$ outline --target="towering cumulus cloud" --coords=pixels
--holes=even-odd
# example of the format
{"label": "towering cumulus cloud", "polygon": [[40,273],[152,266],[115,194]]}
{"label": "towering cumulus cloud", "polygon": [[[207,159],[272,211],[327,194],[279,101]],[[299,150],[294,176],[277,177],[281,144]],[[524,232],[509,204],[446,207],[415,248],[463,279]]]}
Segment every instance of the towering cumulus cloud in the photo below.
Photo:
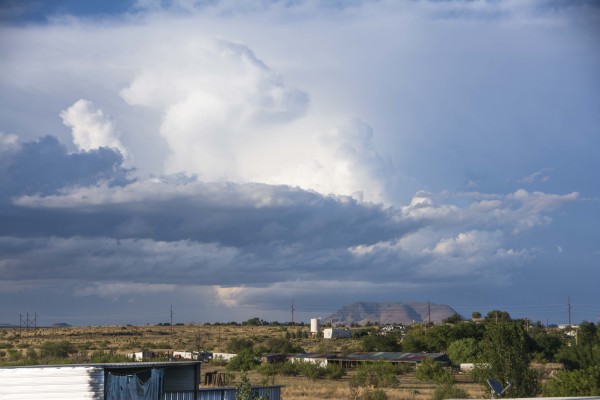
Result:
{"label": "towering cumulus cloud", "polygon": [[64,124],[71,128],[72,132],[73,141],[79,150],[95,150],[102,147],[106,147],[116,149],[126,156],[127,152],[121,142],[117,131],[115,122],[105,115],[101,109],[96,109],[90,100],[80,99],[67,109],[60,113]]}
{"label": "towering cumulus cloud", "polygon": [[[172,303],[180,322],[247,319],[288,320],[291,300],[303,318],[324,315],[346,303],[357,301],[430,301],[449,304],[462,313],[530,304],[557,304],[576,292],[582,303],[597,303],[599,214],[600,126],[600,42],[596,37],[600,6],[588,1],[514,1],[429,0],[409,1],[149,0],[99,3],[101,15],[86,1],[23,1],[28,7],[0,6],[0,325],[27,311],[58,318],[53,322],[96,323],[100,314],[110,322],[159,323]],[[519,317],[543,318],[559,324],[557,315],[510,314]],[[40,12],[25,23],[17,17],[36,9]]]}
{"label": "towering cumulus cloud", "polygon": [[259,60],[249,48],[242,44],[204,37],[187,38],[169,49],[170,57],[161,58],[143,68],[130,85],[121,92],[122,96],[129,104],[150,107],[163,115],[160,132],[168,144],[171,152],[166,164],[166,172],[191,172],[209,180],[227,178],[236,180],[247,179],[252,172],[252,163],[265,156],[257,142],[266,144],[274,138],[264,132],[271,126],[292,120],[302,115],[308,107],[308,97],[306,93],[286,86],[279,75]]}

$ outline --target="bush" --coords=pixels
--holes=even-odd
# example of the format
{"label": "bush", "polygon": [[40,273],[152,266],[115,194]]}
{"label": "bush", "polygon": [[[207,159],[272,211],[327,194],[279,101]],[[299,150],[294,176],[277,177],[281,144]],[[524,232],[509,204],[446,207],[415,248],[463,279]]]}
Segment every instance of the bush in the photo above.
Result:
{"label": "bush", "polygon": [[68,358],[70,354],[77,352],[77,350],[73,344],[65,340],[61,341],[55,342],[52,341],[44,342],[40,348],[42,357],[47,358]]}
{"label": "bush", "polygon": [[401,347],[398,342],[398,338],[396,335],[392,334],[383,335],[379,334],[373,334],[365,336],[361,339],[363,351],[368,352],[392,352],[401,351]]}
{"label": "bush", "polygon": [[295,345],[289,340],[282,338],[270,338],[261,350],[261,352],[266,353],[302,353],[305,351],[302,347]]}
{"label": "bush", "polygon": [[439,384],[450,384],[454,383],[454,378],[450,372],[445,369],[436,361],[430,358],[427,358],[417,366],[416,373],[416,378],[423,381],[428,381],[433,382]]}
{"label": "bush", "polygon": [[357,400],[386,400],[388,399],[387,395],[383,389],[379,388],[375,388],[368,386],[362,388],[355,382],[352,381],[349,383],[350,387],[350,394],[352,399]]}
{"label": "bush", "polygon": [[256,357],[253,351],[249,349],[245,349],[240,352],[227,363],[227,369],[234,371],[247,371],[253,369],[259,362]]}
{"label": "bush", "polygon": [[248,339],[236,338],[232,338],[229,342],[226,347],[227,352],[237,354],[243,352],[241,351],[252,349],[254,345],[254,343],[252,340]]}
{"label": "bush", "polygon": [[325,377],[326,373],[325,368],[313,363],[309,362],[298,362],[298,367],[301,374],[313,380],[321,379]]}
{"label": "bush", "polygon": [[561,371],[556,376],[549,380],[543,388],[543,392],[544,396],[553,397],[592,396],[600,396],[600,366],[594,366],[583,370],[569,371]]}
{"label": "bush", "polygon": [[28,348],[26,354],[27,359],[32,362],[34,362],[38,360],[38,355],[36,351],[32,348]]}
{"label": "bush", "polygon": [[245,373],[242,373],[241,378],[241,383],[238,387],[235,393],[235,400],[268,400],[268,396],[258,396],[253,390],[249,379]]}
{"label": "bush", "polygon": [[480,350],[477,340],[473,338],[465,338],[463,339],[455,340],[448,346],[447,353],[449,357],[454,365],[458,365],[462,363],[472,363],[476,361],[479,354]]}
{"label": "bush", "polygon": [[468,397],[467,392],[464,390],[456,387],[452,385],[438,385],[435,390],[432,397],[432,400],[455,399],[467,399]]}
{"label": "bush", "polygon": [[392,364],[384,362],[370,362],[368,363],[364,363],[357,368],[354,377],[351,378],[351,383],[363,387],[371,387],[375,388],[388,387],[394,387],[399,383],[397,375],[398,370],[397,367]]}
{"label": "bush", "polygon": [[22,356],[21,352],[17,350],[11,349],[9,349],[8,352],[9,356],[11,361],[17,361],[21,360]]}
{"label": "bush", "polygon": [[297,363],[285,362],[286,363],[277,364],[276,373],[285,376],[295,376],[299,374],[299,370],[298,365]]}
{"label": "bush", "polygon": [[345,374],[345,370],[338,364],[328,364],[325,368],[325,374],[328,380],[329,379],[341,379]]}

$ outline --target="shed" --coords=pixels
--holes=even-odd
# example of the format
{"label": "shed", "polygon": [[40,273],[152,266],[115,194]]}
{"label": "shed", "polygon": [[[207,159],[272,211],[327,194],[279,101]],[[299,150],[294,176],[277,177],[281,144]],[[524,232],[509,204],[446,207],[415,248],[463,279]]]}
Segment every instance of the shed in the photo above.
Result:
{"label": "shed", "polygon": [[128,397],[134,399],[162,399],[165,394],[172,393],[194,391],[198,389],[200,382],[200,361],[188,361],[186,362],[143,362],[121,363],[89,364],[56,365],[15,367],[0,367],[0,398],[4,400],[31,398],[58,399],[95,399],[102,400],[107,399],[110,393],[118,387],[122,390],[124,385],[144,386],[142,392],[152,393],[152,396],[134,397]]}
{"label": "shed", "polygon": [[323,330],[323,335],[324,339],[343,338],[351,338],[353,333],[351,330],[347,329],[328,328]]}

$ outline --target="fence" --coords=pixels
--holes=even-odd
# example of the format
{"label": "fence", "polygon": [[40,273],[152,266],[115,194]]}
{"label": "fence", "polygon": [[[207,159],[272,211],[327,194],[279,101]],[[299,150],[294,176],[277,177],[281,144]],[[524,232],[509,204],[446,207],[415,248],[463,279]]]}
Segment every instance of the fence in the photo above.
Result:
{"label": "fence", "polygon": [[[186,391],[166,392],[163,395],[163,400],[235,400],[235,395],[237,388],[232,387],[230,388],[206,388],[195,390]],[[259,396],[265,396],[269,400],[280,400],[281,390],[281,386],[258,386],[253,388],[253,392]]]}

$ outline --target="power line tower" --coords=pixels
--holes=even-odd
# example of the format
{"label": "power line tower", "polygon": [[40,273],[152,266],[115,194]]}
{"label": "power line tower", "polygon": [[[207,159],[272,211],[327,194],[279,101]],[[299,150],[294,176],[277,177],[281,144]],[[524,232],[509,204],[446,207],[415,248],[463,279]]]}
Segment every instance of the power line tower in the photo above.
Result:
{"label": "power line tower", "polygon": [[294,313],[295,309],[294,306],[294,302],[292,299],[291,310],[291,318],[292,326],[294,326],[295,325],[294,320]]}
{"label": "power line tower", "polygon": [[19,328],[20,330],[24,328],[27,329],[33,328],[34,330],[37,329],[37,313],[34,313],[34,314],[33,318],[30,318],[30,314],[28,311],[25,316],[25,317],[21,314],[19,314]]}

